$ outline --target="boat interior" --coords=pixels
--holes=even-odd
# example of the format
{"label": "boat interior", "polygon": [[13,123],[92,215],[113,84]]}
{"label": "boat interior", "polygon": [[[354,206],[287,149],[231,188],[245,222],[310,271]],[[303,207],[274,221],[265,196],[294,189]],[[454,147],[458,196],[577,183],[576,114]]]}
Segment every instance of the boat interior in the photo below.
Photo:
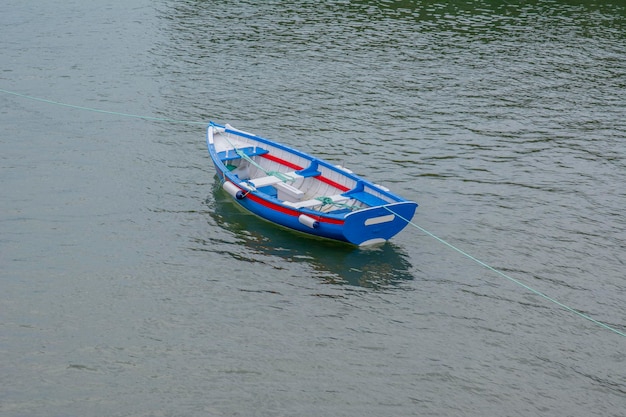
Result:
{"label": "boat interior", "polygon": [[351,171],[339,166],[332,167],[322,163],[315,159],[309,159],[280,148],[267,145],[234,135],[221,133],[215,141],[218,156],[230,172],[241,181],[240,185],[252,191],[256,191],[277,199],[284,204],[294,208],[305,208],[326,213],[340,214],[354,211],[369,207],[378,206],[394,202],[387,196],[350,175]]}

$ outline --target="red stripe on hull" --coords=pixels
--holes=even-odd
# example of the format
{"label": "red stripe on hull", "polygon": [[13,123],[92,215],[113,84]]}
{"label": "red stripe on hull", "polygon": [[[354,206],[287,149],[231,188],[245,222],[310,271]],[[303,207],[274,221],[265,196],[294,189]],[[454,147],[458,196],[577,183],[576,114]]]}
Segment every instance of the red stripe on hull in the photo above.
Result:
{"label": "red stripe on hull", "polygon": [[[288,215],[296,217],[303,213],[293,209],[288,208],[282,205],[273,203],[262,198],[252,193],[247,193],[246,197],[254,202],[272,210]],[[342,225],[346,222],[342,219],[339,219],[327,217],[321,215],[317,215],[313,213],[304,213],[305,214],[316,219],[317,220],[322,223],[334,224],[338,225]],[[247,192],[243,188],[242,191]]]}
{"label": "red stripe on hull", "polygon": [[298,216],[300,213],[295,210],[290,209],[285,207],[281,205],[275,204],[263,199],[252,193],[246,194],[246,197],[253,201],[266,207],[274,211],[281,212],[281,213],[293,216]]}

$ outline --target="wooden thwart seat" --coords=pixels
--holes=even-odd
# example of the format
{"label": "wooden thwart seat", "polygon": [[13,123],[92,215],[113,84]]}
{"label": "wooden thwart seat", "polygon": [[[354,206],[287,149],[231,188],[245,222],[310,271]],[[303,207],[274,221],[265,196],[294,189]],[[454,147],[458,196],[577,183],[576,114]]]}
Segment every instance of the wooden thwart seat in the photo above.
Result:
{"label": "wooden thwart seat", "polygon": [[287,178],[287,181],[293,181],[302,177],[294,172],[289,172],[287,173],[280,173],[280,175],[270,175],[263,177],[256,178],[247,180],[247,182],[251,184],[256,188],[262,187],[270,185],[274,185],[280,183],[286,182],[284,178]]}
{"label": "wooden thwart seat", "polygon": [[260,187],[282,183],[295,181],[297,179],[302,178],[315,177],[320,175],[320,172],[316,170],[318,164],[315,164],[311,170],[311,167],[304,170],[293,171],[285,173],[277,173],[264,177],[254,178],[247,181],[256,187]]}
{"label": "wooden thwart seat", "polygon": [[[318,199],[312,199],[296,202],[289,202],[285,201],[284,204],[288,205],[295,208],[309,208],[325,204],[322,200]],[[349,200],[350,198],[340,194],[323,198],[329,198],[333,203],[342,203]]]}
{"label": "wooden thwart seat", "polygon": [[301,190],[287,183],[283,182],[279,182],[274,185],[277,191],[277,196],[280,200],[289,201],[298,201],[302,199],[305,193]]}

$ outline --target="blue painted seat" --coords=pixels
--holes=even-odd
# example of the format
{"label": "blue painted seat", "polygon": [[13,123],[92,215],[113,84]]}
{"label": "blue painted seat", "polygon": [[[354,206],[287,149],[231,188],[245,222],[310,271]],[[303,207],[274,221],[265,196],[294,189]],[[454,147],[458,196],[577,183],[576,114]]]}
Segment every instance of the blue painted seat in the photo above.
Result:
{"label": "blue painted seat", "polygon": [[358,181],[355,188],[342,194],[344,196],[355,199],[371,207],[379,206],[389,204],[390,202],[367,192],[364,189],[364,184],[362,181]]}
{"label": "blue painted seat", "polygon": [[218,152],[218,157],[224,162],[234,160],[241,158],[240,152],[244,153],[246,156],[250,157],[266,154],[270,152],[260,147],[254,147],[250,146],[250,147],[236,149],[231,149],[224,151]]}

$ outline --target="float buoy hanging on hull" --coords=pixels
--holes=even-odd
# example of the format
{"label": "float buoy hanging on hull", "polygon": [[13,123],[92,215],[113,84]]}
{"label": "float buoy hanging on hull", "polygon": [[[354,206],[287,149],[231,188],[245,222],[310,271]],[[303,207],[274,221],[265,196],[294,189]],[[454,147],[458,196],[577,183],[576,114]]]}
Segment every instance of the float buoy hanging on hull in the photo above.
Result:
{"label": "float buoy hanging on hull", "polygon": [[238,200],[242,200],[245,196],[244,192],[231,182],[230,181],[226,181],[223,185],[223,189],[230,195]]}
{"label": "float buoy hanging on hull", "polygon": [[298,217],[298,219],[300,223],[309,227],[313,229],[315,229],[319,227],[319,222],[315,219],[309,216],[303,214]]}

